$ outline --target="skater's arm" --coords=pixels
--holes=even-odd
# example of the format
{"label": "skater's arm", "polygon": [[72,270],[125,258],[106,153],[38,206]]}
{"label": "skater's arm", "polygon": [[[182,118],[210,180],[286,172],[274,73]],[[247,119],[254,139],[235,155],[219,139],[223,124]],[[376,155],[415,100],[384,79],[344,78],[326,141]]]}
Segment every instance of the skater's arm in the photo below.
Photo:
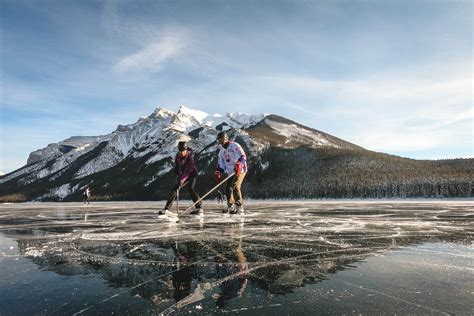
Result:
{"label": "skater's arm", "polygon": [[235,167],[236,174],[237,173],[244,172],[244,174],[247,170],[247,166],[246,155],[243,149],[240,145],[240,144],[235,143],[236,152],[236,156],[238,157]]}

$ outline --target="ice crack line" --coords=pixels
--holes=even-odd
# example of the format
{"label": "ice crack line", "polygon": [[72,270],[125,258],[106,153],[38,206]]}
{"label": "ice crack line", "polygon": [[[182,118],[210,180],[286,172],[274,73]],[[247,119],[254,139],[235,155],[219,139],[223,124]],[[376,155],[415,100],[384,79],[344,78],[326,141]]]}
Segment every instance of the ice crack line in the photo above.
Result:
{"label": "ice crack line", "polygon": [[[135,289],[153,281],[157,280],[163,277],[171,274],[182,269],[183,268],[179,268],[160,275],[152,278],[148,280],[129,288],[129,290],[125,290],[121,293],[117,293],[100,301],[95,304],[88,307],[73,314],[75,316],[81,314],[86,311],[93,308],[98,305],[108,301],[125,293],[128,293],[130,289],[131,290]],[[207,257],[200,260],[189,264],[193,265],[201,263],[208,260],[213,257]],[[226,253],[230,253],[234,251],[228,251],[230,252],[226,252]]]}
{"label": "ice crack line", "polygon": [[372,289],[363,287],[352,283],[347,281],[344,281],[340,280],[340,282],[358,289],[377,294],[386,297],[405,303],[409,305],[421,308],[426,310],[444,315],[450,315],[452,314],[437,309],[415,303],[398,297],[393,295],[382,292]]}
{"label": "ice crack line", "polygon": [[[223,278],[217,280],[210,284],[205,288],[199,287],[191,294],[187,296],[181,300],[173,304],[161,312],[160,311],[160,315],[168,315],[175,311],[184,302],[189,301],[193,301],[193,297],[199,297],[204,298],[204,293],[214,288],[227,281],[231,280],[244,274],[249,274],[254,271],[262,268],[285,263],[295,261],[315,254],[311,253],[289,258],[285,258],[280,260],[258,264],[251,268],[231,274]],[[364,256],[364,253],[359,255],[345,256],[348,257],[357,257]],[[321,259],[321,261],[326,261],[327,260]]]}

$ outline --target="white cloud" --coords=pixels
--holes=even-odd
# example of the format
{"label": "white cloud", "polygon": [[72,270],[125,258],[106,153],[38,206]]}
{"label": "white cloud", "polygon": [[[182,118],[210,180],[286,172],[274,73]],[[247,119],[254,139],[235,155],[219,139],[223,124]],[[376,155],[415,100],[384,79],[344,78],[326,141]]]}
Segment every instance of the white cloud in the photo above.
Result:
{"label": "white cloud", "polygon": [[115,70],[119,73],[125,74],[132,73],[153,73],[161,71],[164,67],[166,63],[176,57],[186,46],[185,37],[181,34],[166,35],[159,40],[148,45],[136,52],[121,58],[114,66]]}
{"label": "white cloud", "polygon": [[[341,104],[333,109],[334,115],[341,114],[346,116],[348,120],[352,120],[353,131],[350,136],[354,142],[369,149],[392,152],[403,151],[416,151],[452,145],[467,146],[472,145],[472,126],[474,119],[472,108],[472,77],[458,74],[438,74],[431,77],[420,76],[412,73],[405,78],[385,77],[352,83],[346,82],[332,91],[340,90],[340,93],[336,100]],[[330,108],[327,114],[332,113]]]}
{"label": "white cloud", "polygon": [[434,129],[424,126],[403,127],[392,122],[382,121],[373,124],[354,133],[354,142],[368,149],[373,150],[391,153],[398,152],[413,152],[444,147],[466,145],[469,143],[469,137],[466,133],[460,134],[462,130],[468,128],[468,122],[463,122],[454,128],[438,129]]}
{"label": "white cloud", "polygon": [[[231,103],[239,104],[239,108],[251,105],[259,107],[262,112],[280,113],[314,128],[322,130],[372,150],[388,152],[412,152],[451,146],[455,146],[467,148],[472,147],[473,136],[472,79],[470,61],[449,64],[412,67],[406,70],[381,73],[374,72],[371,76],[355,76],[349,80],[326,80],[315,77],[290,75],[274,75],[221,79],[218,86],[201,87],[200,93],[204,95],[209,94]],[[211,99],[201,103],[212,103]],[[245,100],[245,96],[253,97]]]}
{"label": "white cloud", "polygon": [[[472,49],[466,50],[467,30],[472,18],[465,9],[462,21],[457,11],[443,10],[441,15],[409,17],[413,27],[408,34],[402,26],[396,12],[385,16],[369,11],[347,21],[346,12],[338,7],[309,5],[293,16],[285,11],[263,10],[237,5],[235,14],[212,15],[210,8],[179,14],[172,5],[153,2],[144,7],[133,2],[106,1],[101,12],[91,11],[92,6],[68,3],[52,6],[38,6],[28,3],[29,9],[47,18],[58,32],[45,37],[30,32],[27,38],[15,27],[3,52],[7,60],[18,61],[19,74],[28,73],[27,80],[10,71],[5,71],[2,104],[5,108],[52,115],[43,123],[50,125],[60,118],[70,127],[55,135],[54,141],[85,131],[90,135],[110,132],[119,123],[131,122],[141,115],[149,114],[156,105],[170,106],[185,104],[210,113],[236,111],[254,114],[268,112],[279,114],[371,149],[382,151],[413,150],[422,147],[432,148],[453,142],[472,147]],[[240,18],[231,23],[236,16],[247,19],[242,26]],[[40,140],[33,146],[41,147],[47,144]],[[288,23],[280,24],[283,16],[288,19]],[[467,56],[470,60],[452,63]]]}

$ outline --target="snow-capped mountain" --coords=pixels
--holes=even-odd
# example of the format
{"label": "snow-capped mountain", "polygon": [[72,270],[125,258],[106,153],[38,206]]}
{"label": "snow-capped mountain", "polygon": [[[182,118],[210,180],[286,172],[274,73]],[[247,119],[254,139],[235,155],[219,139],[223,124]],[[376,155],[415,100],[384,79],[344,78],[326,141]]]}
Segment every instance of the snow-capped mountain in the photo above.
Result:
{"label": "snow-capped mountain", "polygon": [[[217,146],[215,139],[218,132],[223,130],[242,145],[247,152],[250,169],[247,179],[250,195],[266,196],[261,185],[263,176],[290,181],[294,177],[302,177],[305,182],[310,175],[312,181],[304,188],[311,188],[309,196],[320,195],[320,188],[313,185],[321,182],[321,177],[332,177],[342,172],[341,176],[346,176],[345,167],[356,164],[363,157],[363,165],[376,163],[385,173],[393,164],[384,160],[388,155],[377,154],[328,134],[302,125],[279,116],[267,114],[249,115],[238,113],[210,114],[182,106],[177,113],[160,107],[148,116],[139,118],[134,124],[120,125],[109,134],[100,136],[74,136],[31,153],[25,166],[0,178],[0,200],[78,200],[85,185],[91,186],[95,197],[103,200],[114,199],[147,199],[164,198],[175,181],[172,169],[177,142],[185,139],[197,154],[201,175],[212,175],[215,165]],[[272,181],[271,190],[288,197],[306,194],[306,189],[293,193],[287,185]],[[203,185],[210,185],[210,176],[203,181]],[[374,171],[373,166],[360,173]]]}
{"label": "snow-capped mountain", "polygon": [[[285,124],[270,118],[265,114],[251,116],[238,113],[229,113],[225,115],[216,114],[210,115],[201,111],[190,109],[182,105],[177,113],[159,107],[149,116],[140,118],[137,122],[126,125],[118,125],[117,129],[108,135],[98,136],[74,136],[58,143],[50,144],[46,147],[30,153],[27,162],[27,166],[0,179],[0,184],[27,173],[31,175],[22,179],[22,183],[26,184],[54,174],[60,175],[62,170],[78,158],[96,148],[102,143],[106,143],[99,154],[85,164],[72,176],[74,180],[115,166],[128,155],[138,158],[154,153],[145,163],[149,164],[174,155],[177,142],[181,140],[190,141],[192,146],[199,151],[208,145],[213,144],[219,130],[238,130],[247,143],[257,145],[248,135],[244,130],[259,123],[265,122],[275,134],[286,138],[284,145],[292,144],[294,139],[308,140],[316,146],[321,145],[338,146],[327,137],[315,134],[310,129],[292,124]],[[215,146],[211,146],[208,151],[213,151]],[[258,144],[265,146],[265,142]]]}
{"label": "snow-capped mountain", "polygon": [[46,147],[30,153],[27,162],[27,166],[0,179],[0,184],[27,173],[31,175],[22,179],[22,183],[26,184],[56,173],[77,159],[105,142],[106,144],[99,154],[85,164],[74,174],[73,179],[81,178],[114,166],[129,155],[136,158],[144,156],[150,153],[156,153],[146,163],[151,163],[172,155],[175,150],[177,141],[182,140],[192,140],[187,133],[198,128],[202,128],[206,131],[199,134],[195,145],[199,146],[207,144],[213,141],[216,135],[216,127],[224,125],[228,128],[234,128],[238,129],[245,128],[262,120],[266,115],[249,116],[244,114],[230,113],[226,115],[216,114],[212,115],[182,106],[177,113],[159,107],[149,116],[140,118],[136,123],[125,125],[118,125],[117,129],[108,135],[98,136],[74,136],[58,143],[50,144]]}

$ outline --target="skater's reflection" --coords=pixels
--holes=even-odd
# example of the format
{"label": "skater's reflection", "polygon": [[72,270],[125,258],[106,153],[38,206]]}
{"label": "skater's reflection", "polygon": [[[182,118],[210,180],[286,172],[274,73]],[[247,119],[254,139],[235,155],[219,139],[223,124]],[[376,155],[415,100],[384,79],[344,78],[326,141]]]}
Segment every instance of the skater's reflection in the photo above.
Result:
{"label": "skater's reflection", "polygon": [[[219,286],[221,291],[217,297],[216,306],[223,309],[231,299],[241,297],[245,291],[248,281],[248,266],[247,259],[242,248],[242,237],[244,222],[242,221],[231,229],[231,245],[235,249],[230,256],[217,256],[214,258],[217,276],[219,280],[224,280]],[[234,242],[234,237],[237,237],[238,242]],[[234,236],[236,232],[238,236]]]}
{"label": "skater's reflection", "polygon": [[196,255],[194,251],[197,247],[191,243],[181,243],[176,242],[174,249],[175,255],[175,270],[172,274],[172,282],[174,289],[174,293],[173,297],[177,303],[178,302],[190,294],[192,282],[193,278],[196,277],[196,273],[194,269],[194,265],[192,263]]}

